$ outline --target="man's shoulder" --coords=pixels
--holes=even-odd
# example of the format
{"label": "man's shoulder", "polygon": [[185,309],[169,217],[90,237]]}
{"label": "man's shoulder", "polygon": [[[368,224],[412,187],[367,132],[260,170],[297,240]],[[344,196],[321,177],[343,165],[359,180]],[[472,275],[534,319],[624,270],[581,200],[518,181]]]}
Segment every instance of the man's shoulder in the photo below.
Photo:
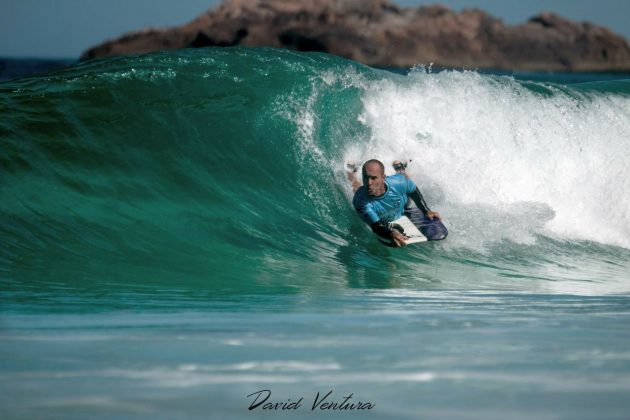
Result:
{"label": "man's shoulder", "polygon": [[390,184],[393,183],[403,183],[405,182],[407,178],[402,174],[397,173],[395,174],[386,176],[385,178]]}
{"label": "man's shoulder", "polygon": [[402,174],[395,174],[386,177],[386,180],[390,187],[398,191],[402,192],[406,192],[410,185],[415,185],[412,181]]}

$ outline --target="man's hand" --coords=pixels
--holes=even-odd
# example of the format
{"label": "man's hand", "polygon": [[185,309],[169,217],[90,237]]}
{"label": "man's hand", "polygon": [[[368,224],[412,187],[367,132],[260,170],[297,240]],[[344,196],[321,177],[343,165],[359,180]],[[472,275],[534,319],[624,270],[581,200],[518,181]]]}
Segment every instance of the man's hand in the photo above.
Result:
{"label": "man's hand", "polygon": [[438,212],[430,211],[425,215],[431,220],[433,220],[433,218],[441,219],[441,217]]}
{"label": "man's hand", "polygon": [[407,237],[406,237],[397,230],[393,230],[392,234],[392,238],[394,247],[402,247],[406,245],[406,241]]}

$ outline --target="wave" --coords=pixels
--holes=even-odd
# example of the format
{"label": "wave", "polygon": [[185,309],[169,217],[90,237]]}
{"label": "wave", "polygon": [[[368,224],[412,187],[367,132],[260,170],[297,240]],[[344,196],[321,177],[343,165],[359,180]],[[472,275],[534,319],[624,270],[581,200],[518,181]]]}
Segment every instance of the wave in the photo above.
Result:
{"label": "wave", "polygon": [[[615,81],[567,86],[459,71],[432,72],[421,67],[403,76],[327,55],[270,49],[208,48],[93,61],[59,71],[0,84],[1,191],[0,202],[1,268],[13,279],[49,276],[75,279],[75,283],[96,276],[131,279],[162,278],[170,283],[212,272],[215,286],[228,290],[243,281],[255,288],[297,290],[312,279],[354,278],[386,262],[400,266],[405,273],[416,272],[411,266],[436,258],[480,265],[509,261],[515,254],[529,263],[527,275],[553,277],[530,267],[551,253],[573,253],[572,265],[586,254],[627,267],[630,244],[630,173],[625,161],[630,152],[630,81]],[[343,170],[346,160],[362,161],[374,157],[387,163],[400,158],[411,160],[409,170],[431,206],[442,213],[451,232],[448,241],[420,249],[400,251],[408,261],[397,261],[390,250],[380,249],[350,206],[351,192]],[[287,277],[305,279],[291,283]]]}

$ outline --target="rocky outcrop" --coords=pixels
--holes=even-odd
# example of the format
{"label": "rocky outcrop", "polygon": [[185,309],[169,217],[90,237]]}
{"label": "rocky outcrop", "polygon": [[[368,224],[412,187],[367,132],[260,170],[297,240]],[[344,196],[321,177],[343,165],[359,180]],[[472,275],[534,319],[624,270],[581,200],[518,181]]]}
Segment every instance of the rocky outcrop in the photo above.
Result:
{"label": "rocky outcrop", "polygon": [[458,13],[444,6],[402,8],[386,0],[226,0],[221,6],[205,13],[186,25],[165,29],[152,28],[130,33],[87,50],[82,59],[191,47],[244,45],[249,46],[270,46],[305,51],[320,51],[338,55],[373,66],[409,67],[420,63],[459,68],[571,71],[630,71],[630,46],[626,40],[605,28],[585,22],[577,23],[550,13],[541,13],[523,24],[510,26],[480,10],[468,9]]}

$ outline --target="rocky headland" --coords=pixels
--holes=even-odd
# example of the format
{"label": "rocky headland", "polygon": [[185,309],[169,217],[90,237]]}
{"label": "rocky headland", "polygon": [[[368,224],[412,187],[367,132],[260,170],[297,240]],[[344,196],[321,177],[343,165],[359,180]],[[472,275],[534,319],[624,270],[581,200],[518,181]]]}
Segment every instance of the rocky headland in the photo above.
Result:
{"label": "rocky headland", "polygon": [[541,13],[518,25],[506,25],[499,19],[477,9],[465,9],[459,13],[440,5],[415,8],[402,8],[386,0],[225,0],[223,4],[199,16],[188,24],[170,28],[149,28],[127,34],[84,51],[82,59],[141,53],[170,49],[213,46],[267,46],[306,51],[319,51],[337,55],[373,66],[388,67],[410,67],[417,64],[433,63],[438,66],[455,68],[541,71],[630,71],[630,46],[624,38],[603,27],[586,22],[575,22],[551,13]]}

